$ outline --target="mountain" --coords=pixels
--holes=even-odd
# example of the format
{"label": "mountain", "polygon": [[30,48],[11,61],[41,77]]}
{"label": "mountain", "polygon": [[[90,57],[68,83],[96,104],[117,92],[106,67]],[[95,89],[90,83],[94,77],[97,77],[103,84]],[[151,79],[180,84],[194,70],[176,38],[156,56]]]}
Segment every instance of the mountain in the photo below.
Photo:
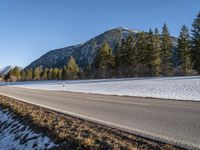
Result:
{"label": "mountain", "polygon": [[68,47],[52,50],[45,54],[41,57],[33,62],[28,66],[24,69],[27,69],[34,68],[39,66],[44,67],[63,67],[67,62],[71,55],[72,56],[73,56],[80,67],[83,67],[87,65],[92,63],[96,55],[97,51],[102,45],[104,42],[108,42],[109,46],[114,49],[116,46],[121,44],[122,39],[124,39],[128,37],[129,33],[133,32],[134,36],[138,31],[133,30],[129,30],[125,28],[120,27],[115,29],[114,29],[104,32],[104,33],[97,36],[84,43]]}
{"label": "mountain", "polygon": [[[94,60],[97,52],[104,42],[107,42],[109,45],[114,51],[115,53],[116,47],[121,45],[122,39],[126,39],[131,32],[134,36],[140,31],[136,30],[131,30],[126,28],[120,27],[105,32],[95,37],[84,43],[72,46],[62,48],[49,51],[38,59],[33,62],[24,69],[33,69],[36,67],[43,67],[52,68],[57,67],[59,68],[64,66],[72,55],[75,59],[78,65],[82,68],[89,65],[89,64],[93,63]],[[173,37],[172,36],[172,40],[174,44],[175,46],[177,42],[177,39]]]}
{"label": "mountain", "polygon": [[23,68],[19,66],[7,66],[3,67],[0,67],[0,73],[1,75],[5,75],[12,69],[16,67],[18,67],[19,70],[22,70]]}

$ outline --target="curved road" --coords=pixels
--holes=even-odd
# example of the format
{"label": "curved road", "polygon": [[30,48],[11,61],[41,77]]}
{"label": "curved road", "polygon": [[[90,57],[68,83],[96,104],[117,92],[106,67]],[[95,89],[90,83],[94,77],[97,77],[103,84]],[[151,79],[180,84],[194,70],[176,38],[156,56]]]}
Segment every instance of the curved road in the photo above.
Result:
{"label": "curved road", "polygon": [[19,88],[0,86],[0,94],[37,105],[51,109],[57,111],[85,119],[97,122],[102,124],[120,128],[120,129],[125,130],[132,133],[156,140],[165,142],[186,148],[193,149],[200,149],[200,102],[179,101],[173,100],[164,100],[148,98],[125,97],[117,96],[100,95],[77,93],[73,93],[54,91],[50,91],[34,90]]}

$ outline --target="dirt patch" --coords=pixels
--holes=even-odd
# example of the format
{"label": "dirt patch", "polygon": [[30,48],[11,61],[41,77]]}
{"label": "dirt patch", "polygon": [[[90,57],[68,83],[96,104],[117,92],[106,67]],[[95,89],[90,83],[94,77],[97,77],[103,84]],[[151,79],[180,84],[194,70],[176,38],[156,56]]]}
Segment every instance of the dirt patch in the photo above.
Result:
{"label": "dirt patch", "polygon": [[98,149],[115,149],[113,150],[122,149],[127,149],[134,150],[141,149],[148,150],[146,149],[169,150],[176,150],[181,149],[171,145],[154,141],[131,134],[125,132],[120,130],[104,126],[91,122],[69,116],[58,113],[47,109],[22,102],[4,96],[0,96],[0,107],[7,109],[16,115],[15,116],[20,122],[31,127],[35,132],[42,133],[48,136],[57,143],[58,146],[51,149],[51,150],[82,149],[89,149],[93,150]]}

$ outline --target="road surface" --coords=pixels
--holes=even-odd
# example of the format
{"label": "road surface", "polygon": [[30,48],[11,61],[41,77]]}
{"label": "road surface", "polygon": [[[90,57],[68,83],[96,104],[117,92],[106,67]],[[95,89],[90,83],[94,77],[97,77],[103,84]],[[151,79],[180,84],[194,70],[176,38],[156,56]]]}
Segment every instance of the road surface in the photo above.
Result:
{"label": "road surface", "polygon": [[173,100],[163,100],[148,98],[124,97],[118,96],[98,95],[92,94],[74,93],[54,91],[33,90],[29,89],[17,88],[5,86],[0,86],[0,94],[41,106],[57,111],[85,119],[97,122],[106,125],[119,128],[126,131],[149,138],[187,148],[196,149],[200,148],[200,102],[179,101]]}

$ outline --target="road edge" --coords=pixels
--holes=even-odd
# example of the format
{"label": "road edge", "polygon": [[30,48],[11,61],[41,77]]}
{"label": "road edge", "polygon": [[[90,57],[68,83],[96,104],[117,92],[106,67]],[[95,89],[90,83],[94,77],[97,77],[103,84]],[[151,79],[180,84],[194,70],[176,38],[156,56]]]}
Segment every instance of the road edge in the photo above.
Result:
{"label": "road edge", "polygon": [[37,106],[53,111],[77,118],[92,122],[105,126],[118,129],[125,132],[133,134],[137,136],[138,136],[156,141],[160,142],[165,143],[176,146],[181,148],[195,150],[200,150],[200,145],[195,144],[191,143],[186,143],[188,142],[178,140],[171,138],[151,133],[147,133],[143,131],[132,128],[131,128],[124,126],[117,125],[110,122],[105,121],[96,119],[91,117],[89,117],[74,113],[62,110],[41,104],[39,104],[25,100],[25,99],[18,98],[14,96],[9,95],[1,93],[0,94],[1,95],[7,97],[23,102]]}

